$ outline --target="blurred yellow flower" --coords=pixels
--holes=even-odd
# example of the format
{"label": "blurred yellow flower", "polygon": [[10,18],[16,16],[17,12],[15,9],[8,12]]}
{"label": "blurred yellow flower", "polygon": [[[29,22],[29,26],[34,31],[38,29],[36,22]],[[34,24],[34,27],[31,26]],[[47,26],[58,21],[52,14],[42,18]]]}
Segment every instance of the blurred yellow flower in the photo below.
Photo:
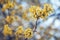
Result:
{"label": "blurred yellow flower", "polygon": [[28,21],[29,19],[27,16],[27,12],[24,12],[22,16],[22,18]]}
{"label": "blurred yellow flower", "polygon": [[8,30],[8,35],[12,35],[13,33],[11,28],[9,26],[8,28],[7,32]]}
{"label": "blurred yellow flower", "polygon": [[37,15],[33,15],[34,18],[37,18]]}
{"label": "blurred yellow flower", "polygon": [[32,6],[29,8],[29,12],[33,13],[36,12],[36,6]]}
{"label": "blurred yellow flower", "polygon": [[29,12],[33,13],[37,13],[37,12],[41,11],[41,10],[40,6],[32,6],[29,8]]}
{"label": "blurred yellow flower", "polygon": [[28,39],[33,37],[33,32],[31,28],[27,28],[24,32],[25,38],[29,38]]}
{"label": "blurred yellow flower", "polygon": [[34,15],[31,16],[36,19],[38,18],[42,18],[45,19],[49,14],[50,13],[53,11],[53,7],[49,4],[44,4],[44,8],[43,9],[39,6],[32,6],[29,8],[29,12]]}
{"label": "blurred yellow flower", "polygon": [[9,8],[13,8],[14,7],[14,3],[10,2],[8,4]]}
{"label": "blurred yellow flower", "polygon": [[38,19],[36,18],[42,16],[42,8],[41,10],[40,6],[31,6],[29,9],[29,13],[30,11],[33,15],[31,16],[35,19]]}
{"label": "blurred yellow flower", "polygon": [[4,25],[3,33],[5,37],[6,36],[8,35],[8,30],[7,32],[8,28],[8,24]]}
{"label": "blurred yellow flower", "polygon": [[14,8],[14,5],[16,5],[12,2],[8,1],[8,3],[7,3],[3,6],[2,11],[4,11],[9,8]]}
{"label": "blurred yellow flower", "polygon": [[5,35],[3,36],[12,35],[12,30],[13,29],[9,28],[8,24],[4,25],[3,33]]}
{"label": "blurred yellow flower", "polygon": [[3,5],[2,11],[4,11],[8,8],[8,4],[4,4],[4,7]]}
{"label": "blurred yellow flower", "polygon": [[20,4],[18,7],[19,10],[22,10],[23,8],[22,4],[21,6]]}
{"label": "blurred yellow flower", "polygon": [[16,31],[15,33],[16,39],[17,40],[18,40],[19,36],[22,37],[23,31],[24,31],[22,26],[19,26]]}
{"label": "blurred yellow flower", "polygon": [[10,21],[11,23],[15,21],[15,16],[11,15],[10,18],[11,20]]}
{"label": "blurred yellow flower", "polygon": [[48,13],[52,12],[53,10],[53,6],[52,8],[51,4],[44,4],[44,10]]}
{"label": "blurred yellow flower", "polygon": [[2,12],[4,12],[6,9],[7,8],[2,8]]}
{"label": "blurred yellow flower", "polygon": [[6,19],[5,19],[7,23],[11,23],[11,19],[10,16],[7,16]]}
{"label": "blurred yellow flower", "polygon": [[19,35],[23,34],[23,30],[24,31],[22,26],[20,26],[17,28],[17,32],[16,30],[15,35]]}
{"label": "blurred yellow flower", "polygon": [[50,13],[48,13],[44,10],[43,9],[40,13],[40,16],[39,17],[43,19],[45,19],[48,15]]}
{"label": "blurred yellow flower", "polygon": [[6,22],[10,24],[11,23],[15,21],[15,17],[13,16],[7,16],[5,20],[6,20]]}

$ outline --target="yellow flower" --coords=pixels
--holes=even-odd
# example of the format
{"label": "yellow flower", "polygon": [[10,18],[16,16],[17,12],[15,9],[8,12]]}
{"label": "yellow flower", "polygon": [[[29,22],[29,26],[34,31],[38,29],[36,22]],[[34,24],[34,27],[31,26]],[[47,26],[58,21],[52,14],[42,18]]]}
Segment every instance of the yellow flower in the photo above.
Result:
{"label": "yellow flower", "polygon": [[33,15],[34,18],[37,18],[37,15]]}
{"label": "yellow flower", "polygon": [[38,16],[41,16],[42,12],[41,11],[42,9],[38,6],[31,6],[29,9],[29,13],[30,11],[33,15],[31,16],[35,19],[37,19]]}
{"label": "yellow flower", "polygon": [[10,35],[12,35],[12,29],[8,27],[10,26],[6,25],[8,24],[4,25],[4,28],[3,33],[5,36]]}
{"label": "yellow flower", "polygon": [[21,38],[22,36],[21,35],[23,34],[23,30],[24,31],[22,26],[19,26],[16,31],[15,33],[16,39],[17,40],[18,40],[19,35]]}
{"label": "yellow flower", "polygon": [[20,5],[19,4],[18,9],[22,10],[24,8],[22,7],[24,6]]}
{"label": "yellow flower", "polygon": [[17,29],[16,33],[14,34],[18,35],[23,34],[23,30],[24,31],[22,26],[19,26]]}
{"label": "yellow flower", "polygon": [[8,4],[5,4],[2,9],[2,11],[4,11],[8,8]]}
{"label": "yellow flower", "polygon": [[2,8],[3,13],[6,9],[7,8]]}
{"label": "yellow flower", "polygon": [[53,11],[53,7],[49,4],[44,4],[44,10],[48,13],[52,12]]}
{"label": "yellow flower", "polygon": [[32,6],[29,8],[29,12],[33,13],[36,12],[36,6]]}
{"label": "yellow flower", "polygon": [[13,35],[11,34],[13,33],[11,28],[8,27],[8,31],[7,29],[9,35]]}
{"label": "yellow flower", "polygon": [[11,23],[15,21],[15,16],[11,15],[10,17],[11,21],[10,19]]}
{"label": "yellow flower", "polygon": [[41,13],[37,16],[40,16],[38,17],[44,19],[50,14],[48,13],[43,9],[39,12]]}
{"label": "yellow flower", "polygon": [[6,20],[6,22],[10,24],[11,23],[15,21],[15,17],[13,16],[7,16],[5,20]]}
{"label": "yellow flower", "polygon": [[41,9],[40,11],[36,13],[39,13],[37,14],[39,17],[42,16],[43,12]]}
{"label": "yellow flower", "polygon": [[44,9],[43,9],[38,6],[31,6],[29,9],[29,13],[30,11],[33,15],[31,16],[36,19],[38,18],[42,18],[45,19],[49,14],[50,13],[54,10],[53,9],[51,5],[49,4],[44,4]]}
{"label": "yellow flower", "polygon": [[8,30],[7,32],[8,28],[8,25],[6,25],[8,24],[4,25],[3,33],[5,37],[6,36],[8,35]]}
{"label": "yellow flower", "polygon": [[25,11],[22,16],[22,18],[28,21],[30,19],[27,17],[27,13]]}
{"label": "yellow flower", "polygon": [[36,10],[37,15],[42,14],[40,12],[43,10],[39,7],[37,7]]}
{"label": "yellow flower", "polygon": [[6,18],[6,22],[9,23],[11,23],[11,19],[10,16],[7,16]]}
{"label": "yellow flower", "polygon": [[27,28],[24,32],[25,38],[29,38],[28,39],[33,37],[33,32],[31,28]]}
{"label": "yellow flower", "polygon": [[14,3],[10,2],[8,2],[8,6],[9,8],[13,8],[14,7]]}

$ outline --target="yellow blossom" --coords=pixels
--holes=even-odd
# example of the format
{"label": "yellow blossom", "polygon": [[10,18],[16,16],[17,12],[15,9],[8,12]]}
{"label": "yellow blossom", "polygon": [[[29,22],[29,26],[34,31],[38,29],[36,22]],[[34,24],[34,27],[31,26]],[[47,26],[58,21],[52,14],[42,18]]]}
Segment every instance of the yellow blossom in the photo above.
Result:
{"label": "yellow blossom", "polygon": [[36,12],[36,6],[32,6],[29,8],[29,12],[33,13]]}
{"label": "yellow blossom", "polygon": [[10,19],[11,23],[15,21],[15,16],[13,16],[11,15],[10,17],[11,21]]}
{"label": "yellow blossom", "polygon": [[19,26],[16,31],[15,33],[16,37],[16,40],[18,40],[19,35],[21,38],[22,36],[21,35],[23,34],[23,30],[24,31],[22,26]]}
{"label": "yellow blossom", "polygon": [[7,32],[8,30],[8,35],[12,35],[12,33],[13,33],[11,28],[8,27],[8,28]]}
{"label": "yellow blossom", "polygon": [[41,10],[40,6],[31,6],[29,9],[29,13],[30,11],[33,15],[32,14],[32,18],[37,19],[38,15],[40,17],[42,13],[41,12],[42,8]]}
{"label": "yellow blossom", "polygon": [[37,15],[33,15],[34,18],[37,18]]}
{"label": "yellow blossom", "polygon": [[27,28],[24,32],[25,38],[29,38],[28,39],[33,37],[33,32],[31,28]]}
{"label": "yellow blossom", "polygon": [[6,9],[7,8],[2,8],[3,13]]}
{"label": "yellow blossom", "polygon": [[9,27],[7,23],[5,26],[4,24],[4,28],[3,33],[6,37],[8,35],[12,35],[12,29],[10,28]]}
{"label": "yellow blossom", "polygon": [[53,7],[49,4],[44,4],[44,10],[48,13],[52,12],[53,11]]}
{"label": "yellow blossom", "polygon": [[3,32],[4,36],[7,36],[8,32],[7,29],[8,31],[8,25],[7,24],[5,25],[4,26]]}
{"label": "yellow blossom", "polygon": [[13,8],[14,7],[14,3],[10,2],[8,4],[9,8]]}
{"label": "yellow blossom", "polygon": [[18,30],[14,33],[17,35],[23,34],[23,30],[24,31],[22,26],[20,26],[16,29]]}
{"label": "yellow blossom", "polygon": [[29,19],[27,16],[27,12],[24,12],[22,16],[22,18],[28,21]]}
{"label": "yellow blossom", "polygon": [[6,18],[6,22],[9,23],[11,22],[11,20],[10,16],[7,16]]}
{"label": "yellow blossom", "polygon": [[44,19],[50,14],[48,13],[47,13],[43,8],[39,13],[38,17]]}
{"label": "yellow blossom", "polygon": [[7,16],[5,20],[6,20],[6,22],[10,24],[11,23],[15,21],[15,17],[13,16]]}
{"label": "yellow blossom", "polygon": [[8,8],[8,4],[5,4],[2,9],[2,11],[4,11]]}
{"label": "yellow blossom", "polygon": [[39,18],[43,18],[43,19],[47,17],[49,14],[50,13],[54,10],[53,9],[51,5],[49,4],[45,4],[44,7],[44,9],[40,8],[42,7],[36,6],[31,6],[29,9],[29,13],[30,11],[32,15],[33,13],[32,17],[36,19]]}
{"label": "yellow blossom", "polygon": [[19,4],[18,9],[22,10],[23,8],[21,4],[20,6]]}

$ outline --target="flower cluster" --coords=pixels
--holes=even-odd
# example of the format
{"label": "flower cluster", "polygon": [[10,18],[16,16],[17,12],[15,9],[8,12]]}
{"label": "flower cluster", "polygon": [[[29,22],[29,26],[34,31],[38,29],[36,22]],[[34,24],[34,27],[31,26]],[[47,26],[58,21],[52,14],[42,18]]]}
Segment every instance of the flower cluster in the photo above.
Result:
{"label": "flower cluster", "polygon": [[29,12],[31,12],[34,18],[39,18],[37,17],[42,18],[46,18],[49,14],[50,13],[54,10],[53,9],[51,5],[49,4],[44,4],[44,8],[42,9],[41,7],[37,6],[32,6],[29,8]]}
{"label": "flower cluster", "polygon": [[4,36],[11,35],[12,35],[12,29],[8,27],[7,23],[5,26],[4,24],[4,28],[3,32]]}
{"label": "flower cluster", "polygon": [[14,34],[18,35],[21,35],[23,32],[24,31],[22,26],[19,26],[17,29],[16,33]]}
{"label": "flower cluster", "polygon": [[9,25],[10,24],[15,21],[16,17],[12,16],[8,16],[6,17],[6,21]]}
{"label": "flower cluster", "polygon": [[10,9],[14,8],[14,4],[15,5],[13,2],[9,2],[7,3],[3,6],[2,11],[5,11],[6,9]]}
{"label": "flower cluster", "polygon": [[[31,28],[28,28],[24,31],[23,27],[21,26],[18,27],[17,30],[16,30],[15,35],[17,37],[21,36],[22,37],[24,35],[24,37],[29,39],[33,37],[33,32]],[[13,29],[12,29],[8,26],[8,24],[4,25],[3,34],[4,34],[4,36],[13,35],[13,31],[12,31]],[[21,35],[22,35],[22,36]]]}
{"label": "flower cluster", "polygon": [[32,29],[28,28],[27,28],[24,33],[25,34],[25,38],[29,38],[27,39],[32,38],[33,34]]}

